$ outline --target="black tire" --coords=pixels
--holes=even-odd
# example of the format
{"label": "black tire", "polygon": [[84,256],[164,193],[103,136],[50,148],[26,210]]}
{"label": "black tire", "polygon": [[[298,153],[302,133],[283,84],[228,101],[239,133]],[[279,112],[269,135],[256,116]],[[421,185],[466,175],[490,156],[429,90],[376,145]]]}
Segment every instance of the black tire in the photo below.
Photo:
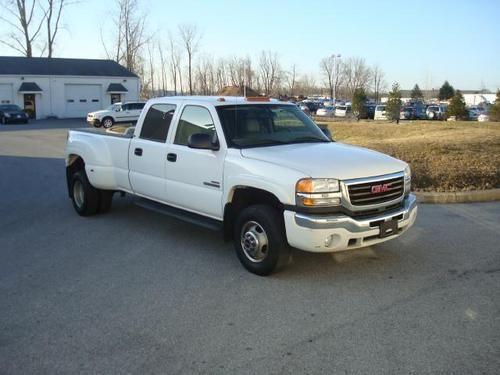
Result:
{"label": "black tire", "polygon": [[101,213],[107,213],[111,209],[112,203],[112,199],[114,191],[106,190],[99,190],[99,195],[100,195],[99,199],[99,203],[98,212]]}
{"label": "black tire", "polygon": [[[238,216],[234,227],[233,238],[236,253],[241,263],[248,271],[261,276],[266,276],[281,267],[287,264],[290,257],[290,249],[287,243],[284,226],[283,219],[278,210],[266,205],[255,205],[244,208]],[[256,246],[258,250],[252,251]],[[266,243],[265,247],[260,245]],[[265,241],[260,239],[265,237]]]}
{"label": "black tire", "polygon": [[104,119],[103,117],[102,123],[101,121],[103,127],[107,129],[112,127],[114,125],[114,121],[113,118],[109,117],[105,117]]}
{"label": "black tire", "polygon": [[3,115],[0,119],[0,123],[4,125],[7,123],[5,118]]}
{"label": "black tire", "polygon": [[79,171],[74,173],[71,180],[71,198],[76,212],[81,216],[88,216],[96,214],[98,211],[100,203],[100,196],[99,191],[90,184],[84,170]]}

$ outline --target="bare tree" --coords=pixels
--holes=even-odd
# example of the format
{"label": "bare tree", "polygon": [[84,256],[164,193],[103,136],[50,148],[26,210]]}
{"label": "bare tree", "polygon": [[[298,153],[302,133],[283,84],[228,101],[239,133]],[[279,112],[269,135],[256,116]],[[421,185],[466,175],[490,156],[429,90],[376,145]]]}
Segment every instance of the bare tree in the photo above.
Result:
{"label": "bare tree", "polygon": [[297,75],[296,72],[296,66],[294,63],[291,68],[287,73],[286,71],[285,79],[287,86],[287,90],[289,94],[290,97],[294,96],[294,91],[295,91]]}
{"label": "bare tree", "polygon": [[180,36],[187,54],[188,60],[188,72],[189,92],[191,96],[193,94],[192,77],[192,62],[193,56],[196,52],[198,48],[200,39],[196,26],[192,25],[185,24],[183,25],[179,25],[179,30]]}
{"label": "bare tree", "polygon": [[163,47],[160,42],[158,42],[157,47],[159,52],[160,64],[160,71],[161,77],[160,79],[161,83],[162,95],[165,96],[167,92],[167,84],[166,63],[163,50]]}
{"label": "bare tree", "polygon": [[335,65],[336,60],[335,62],[336,57],[335,55],[331,55],[322,59],[320,62],[320,70],[324,77],[326,81],[327,85],[329,89],[329,94],[332,99],[334,98],[334,87]]}
{"label": "bare tree", "polygon": [[171,76],[172,81],[174,89],[174,95],[177,95],[178,91],[177,92],[178,73],[180,69],[180,54],[172,34],[169,31],[169,48],[170,60],[169,65]]}
{"label": "bare tree", "polygon": [[0,16],[0,20],[6,23],[13,29],[7,36],[8,40],[0,39],[1,43],[21,53],[27,57],[33,57],[33,45],[41,30],[45,17],[36,15],[37,5],[37,0],[5,0],[0,6],[6,11]]}
{"label": "bare tree", "polygon": [[380,93],[384,90],[385,84],[385,75],[379,65],[375,65],[372,69],[371,72],[373,92],[374,93],[375,101],[378,102],[380,98]]}
{"label": "bare tree", "polygon": [[347,95],[351,98],[356,88],[361,88],[366,89],[370,79],[371,73],[363,58],[349,58],[342,64],[343,68],[342,70],[344,77],[347,91]]}
{"label": "bare tree", "polygon": [[68,0],[46,0],[46,5],[44,8],[45,19],[47,31],[47,40],[48,58],[51,58],[53,55],[54,45],[56,37],[60,28],[61,15],[63,10],[68,4]]}
{"label": "bare tree", "polygon": [[155,72],[156,70],[154,56],[153,51],[154,47],[154,43],[150,42],[147,46],[148,46],[148,58],[149,82],[150,92],[149,97],[154,97],[155,95]]}
{"label": "bare tree", "polygon": [[264,91],[266,95],[271,95],[273,91],[277,86],[280,79],[280,72],[281,74],[280,66],[277,54],[270,51],[262,51],[259,61],[260,75],[261,83],[263,86]]}
{"label": "bare tree", "polygon": [[216,65],[214,75],[215,73],[215,88],[217,92],[221,91],[222,89],[228,85],[228,83],[226,71],[226,63],[224,59],[219,59]]}
{"label": "bare tree", "polygon": [[147,44],[150,39],[145,32],[146,15],[140,13],[137,0],[116,0],[116,4],[119,10],[117,16],[114,20],[115,28],[115,38],[112,43],[112,47],[108,48],[103,40],[103,45],[108,58],[112,58],[116,61],[124,66],[131,71],[139,75],[143,68],[143,57],[142,53],[143,47]]}

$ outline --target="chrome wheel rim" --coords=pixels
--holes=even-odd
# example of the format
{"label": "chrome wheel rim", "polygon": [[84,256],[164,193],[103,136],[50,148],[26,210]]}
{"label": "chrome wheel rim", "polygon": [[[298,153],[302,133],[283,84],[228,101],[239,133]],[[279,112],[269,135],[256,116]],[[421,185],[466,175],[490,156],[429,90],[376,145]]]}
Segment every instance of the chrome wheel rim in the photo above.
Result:
{"label": "chrome wheel rim", "polygon": [[105,121],[104,119],[103,125],[105,128],[109,128],[111,127],[113,123],[112,124],[112,120],[108,119],[106,119]]}
{"label": "chrome wheel rim", "polygon": [[251,261],[255,263],[261,262],[267,257],[269,244],[267,235],[265,231],[262,226],[258,223],[254,221],[249,221],[244,224],[241,231],[240,239],[241,243],[241,247],[246,257]]}
{"label": "chrome wheel rim", "polygon": [[81,209],[84,203],[84,197],[85,195],[82,183],[80,181],[76,180],[73,185],[73,196],[75,203],[79,209]]}

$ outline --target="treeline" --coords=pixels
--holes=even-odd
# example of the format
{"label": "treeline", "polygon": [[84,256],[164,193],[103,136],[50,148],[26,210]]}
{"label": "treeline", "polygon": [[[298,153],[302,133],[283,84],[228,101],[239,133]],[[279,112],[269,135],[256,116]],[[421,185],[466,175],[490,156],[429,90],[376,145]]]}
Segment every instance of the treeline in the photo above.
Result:
{"label": "treeline", "polygon": [[257,55],[218,57],[214,56],[203,50],[203,35],[193,23],[180,25],[161,36],[161,33],[151,33],[146,30],[147,14],[141,11],[141,3],[137,0],[116,0],[112,30],[105,30],[105,35],[111,35],[109,39],[102,38],[102,43],[107,57],[116,61],[137,74],[142,80],[142,97],[147,98],[154,96],[170,94],[178,95],[187,94],[214,95],[227,86],[247,86],[260,93],[273,96],[304,96],[321,93],[327,95],[350,99],[357,88],[361,87],[377,100],[386,86],[383,72],[379,66],[369,66],[363,58],[334,55],[323,58],[319,63],[319,75],[301,72],[295,63],[288,67],[283,65],[277,52],[263,49]]}

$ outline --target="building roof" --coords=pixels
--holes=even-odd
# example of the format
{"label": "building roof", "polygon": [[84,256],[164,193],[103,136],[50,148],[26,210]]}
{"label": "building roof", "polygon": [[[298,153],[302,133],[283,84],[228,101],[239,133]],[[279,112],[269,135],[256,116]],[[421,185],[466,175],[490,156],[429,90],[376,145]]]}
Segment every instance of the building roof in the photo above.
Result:
{"label": "building roof", "polygon": [[138,76],[114,61],[110,60],[84,59],[52,58],[48,58],[36,57],[32,58],[22,57],[0,56],[0,75],[42,75],[65,76],[94,76],[117,77],[136,77]]}
{"label": "building roof", "polygon": [[108,94],[109,93],[117,93],[128,92],[128,90],[120,83],[110,83],[107,89]]}
{"label": "building roof", "polygon": [[33,82],[23,82],[20,87],[18,91],[21,92],[33,93],[34,92],[42,92],[43,90],[39,87],[37,83]]}

